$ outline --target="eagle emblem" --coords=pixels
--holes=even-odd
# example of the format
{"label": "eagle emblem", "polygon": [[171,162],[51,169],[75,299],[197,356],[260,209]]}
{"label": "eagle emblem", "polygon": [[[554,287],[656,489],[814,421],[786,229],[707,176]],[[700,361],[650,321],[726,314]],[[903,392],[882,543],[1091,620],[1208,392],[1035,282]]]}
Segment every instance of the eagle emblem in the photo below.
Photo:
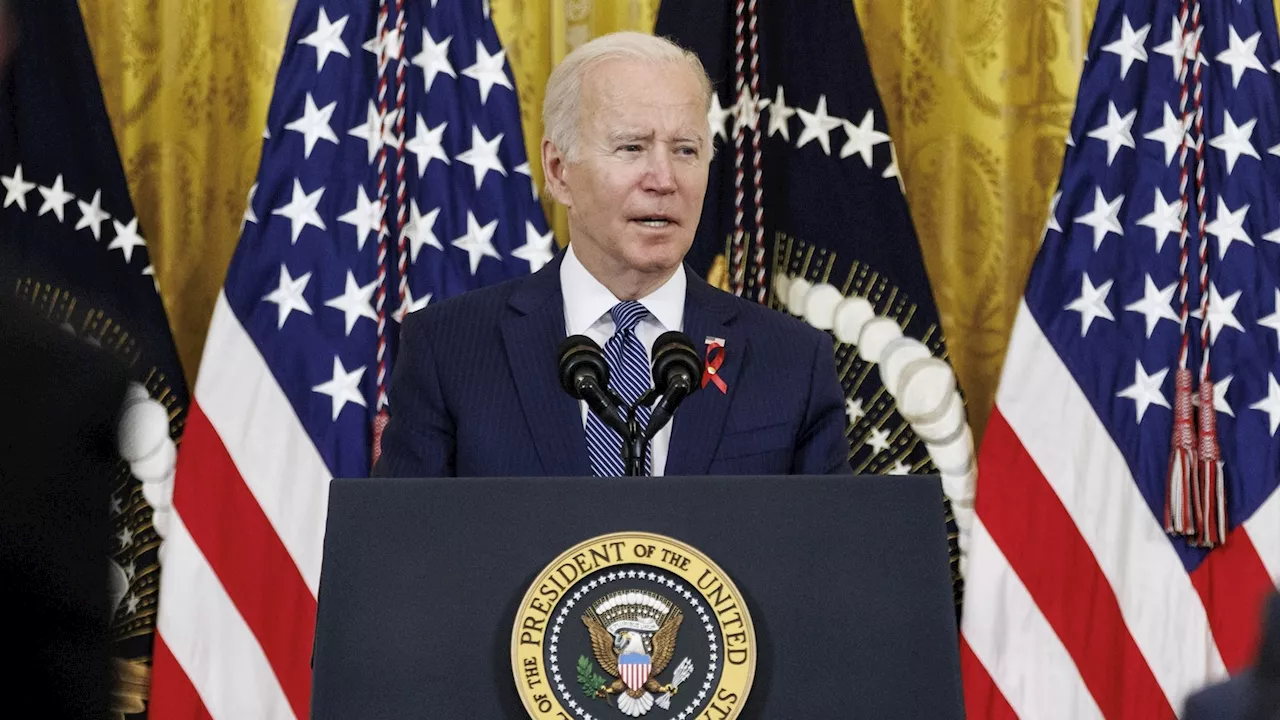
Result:
{"label": "eagle emblem", "polygon": [[666,708],[679,686],[693,671],[692,664],[687,658],[680,663],[671,683],[664,684],[657,679],[672,660],[683,615],[680,609],[657,593],[639,590],[624,590],[603,596],[593,603],[581,618],[590,633],[591,646],[596,661],[614,680],[597,676],[584,656],[579,662],[580,680],[584,691],[597,698],[617,697],[617,706],[623,714],[632,717],[642,717],[655,705]]}
{"label": "eagle emblem", "polygon": [[560,554],[530,585],[513,622],[511,660],[515,683],[525,709],[533,720],[606,719],[674,720],[712,715],[723,720],[738,719],[750,691],[756,664],[755,634],[745,600],[726,573],[695,548],[668,537],[639,531],[611,533],[586,540]]}

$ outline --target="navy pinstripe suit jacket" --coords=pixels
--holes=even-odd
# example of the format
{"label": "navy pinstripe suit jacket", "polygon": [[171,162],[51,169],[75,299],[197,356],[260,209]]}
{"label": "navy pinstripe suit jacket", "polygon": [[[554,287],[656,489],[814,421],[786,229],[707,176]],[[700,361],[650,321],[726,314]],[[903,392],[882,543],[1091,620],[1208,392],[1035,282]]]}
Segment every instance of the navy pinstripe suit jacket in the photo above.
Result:
{"label": "navy pinstripe suit jacket", "polygon": [[[496,477],[591,475],[579,403],[563,391],[558,382],[557,349],[565,334],[559,256],[537,273],[508,282],[466,293],[409,315],[402,329],[400,350],[389,390],[390,421],[383,434],[381,457],[373,474],[380,476],[421,477],[485,476]],[[683,331],[700,347],[705,336],[725,339],[725,357],[719,373],[727,385],[726,394],[709,384],[686,399],[675,415],[665,475],[804,474],[850,473],[843,394],[835,368],[831,337],[778,312],[712,288],[689,271]]]}

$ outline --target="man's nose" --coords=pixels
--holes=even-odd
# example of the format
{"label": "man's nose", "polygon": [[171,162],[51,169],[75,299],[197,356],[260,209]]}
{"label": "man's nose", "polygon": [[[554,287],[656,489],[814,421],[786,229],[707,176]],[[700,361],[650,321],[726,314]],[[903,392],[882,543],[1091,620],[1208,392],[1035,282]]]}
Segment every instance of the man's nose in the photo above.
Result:
{"label": "man's nose", "polygon": [[673,164],[669,154],[663,150],[657,150],[650,155],[648,171],[645,176],[645,190],[661,193],[670,193],[676,191],[676,183]]}

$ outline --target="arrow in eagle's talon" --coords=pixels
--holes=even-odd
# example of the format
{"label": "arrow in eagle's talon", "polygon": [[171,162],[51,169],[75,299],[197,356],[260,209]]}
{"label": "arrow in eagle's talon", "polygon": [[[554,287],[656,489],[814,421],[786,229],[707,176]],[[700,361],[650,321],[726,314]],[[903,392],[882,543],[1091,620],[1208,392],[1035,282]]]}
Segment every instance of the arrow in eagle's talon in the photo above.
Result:
{"label": "arrow in eagle's talon", "polygon": [[679,685],[689,678],[693,671],[693,665],[689,658],[684,658],[675,671],[672,684],[667,685],[662,688],[664,694],[660,696],[656,699],[656,704],[663,709],[669,709],[670,703],[670,698],[674,696],[678,691]]}

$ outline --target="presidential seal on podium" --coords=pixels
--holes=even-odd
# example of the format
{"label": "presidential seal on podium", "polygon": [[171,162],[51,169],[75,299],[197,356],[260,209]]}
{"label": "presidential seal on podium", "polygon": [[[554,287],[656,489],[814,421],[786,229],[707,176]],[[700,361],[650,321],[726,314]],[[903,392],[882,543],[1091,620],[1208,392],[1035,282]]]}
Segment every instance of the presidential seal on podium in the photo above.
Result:
{"label": "presidential seal on podium", "polygon": [[620,532],[590,539],[562,553],[537,576],[519,606],[512,637],[512,669],[523,704],[534,720],[602,720],[645,717],[650,720],[731,720],[739,715],[752,684],[756,660],[756,638],[746,603],[729,577],[700,551],[669,537],[639,532]]}

